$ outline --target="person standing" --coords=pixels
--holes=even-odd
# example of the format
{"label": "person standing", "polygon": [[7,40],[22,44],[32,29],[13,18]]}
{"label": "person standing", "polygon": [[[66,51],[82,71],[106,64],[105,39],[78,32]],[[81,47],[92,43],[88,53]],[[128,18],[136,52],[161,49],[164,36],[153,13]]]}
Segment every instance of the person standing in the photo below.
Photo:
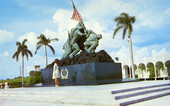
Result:
{"label": "person standing", "polygon": [[9,89],[8,83],[9,82],[5,81],[5,85],[4,89]]}
{"label": "person standing", "polygon": [[60,73],[59,67],[58,64],[58,60],[55,64],[54,62],[53,70],[53,74],[52,79],[55,79],[55,87],[59,87]]}

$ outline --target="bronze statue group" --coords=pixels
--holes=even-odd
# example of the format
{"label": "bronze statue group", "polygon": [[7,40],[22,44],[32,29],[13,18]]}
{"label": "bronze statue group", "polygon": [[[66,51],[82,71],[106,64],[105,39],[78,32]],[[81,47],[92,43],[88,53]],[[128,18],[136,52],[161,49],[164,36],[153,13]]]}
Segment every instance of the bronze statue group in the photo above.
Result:
{"label": "bronze statue group", "polygon": [[[81,50],[85,51],[89,53],[95,52],[96,49],[99,43],[99,41],[102,37],[102,35],[100,34],[96,34],[94,31],[86,29],[86,27],[85,27],[83,22],[81,21],[79,21],[79,22],[75,28],[72,28],[70,32],[68,32],[68,38],[64,45],[63,44],[63,48],[65,51],[63,55],[62,59],[65,58],[72,58]],[[59,63],[58,61],[54,64],[53,69],[52,79],[55,79],[55,86],[58,87],[59,87],[60,74]]]}

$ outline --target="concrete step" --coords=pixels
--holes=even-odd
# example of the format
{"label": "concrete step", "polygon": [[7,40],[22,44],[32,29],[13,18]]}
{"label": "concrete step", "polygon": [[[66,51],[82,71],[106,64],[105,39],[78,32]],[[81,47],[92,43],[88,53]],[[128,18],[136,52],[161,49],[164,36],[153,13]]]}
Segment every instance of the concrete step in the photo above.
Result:
{"label": "concrete step", "polygon": [[110,93],[114,96],[114,97],[117,102],[122,106],[130,105],[133,104],[143,102],[149,100],[150,100],[164,96],[170,95],[170,83],[165,83],[167,84],[160,84],[148,86],[137,87],[125,89],[115,90]]}
{"label": "concrete step", "polygon": [[[114,97],[126,95],[140,92],[144,92],[152,90],[163,89],[169,87],[170,87],[168,84],[167,86],[163,86],[151,88],[142,89],[140,90],[136,90],[125,92],[120,93],[112,94]],[[116,98],[115,97],[115,99],[116,99]]]}
{"label": "concrete step", "polygon": [[62,98],[52,98],[48,99],[44,98],[34,98],[18,97],[4,97],[0,96],[0,100],[3,100],[1,99],[6,100],[21,101],[37,102],[51,103],[62,104],[74,104],[79,105],[77,104],[81,105],[79,104],[84,105],[93,105],[100,106],[98,105],[102,106],[106,106],[104,105],[110,106],[114,106],[112,105],[117,106],[119,106],[119,103],[118,105],[115,101],[114,103],[113,100],[101,100],[103,99],[97,100],[89,98],[88,99],[86,98],[87,99],[77,98],[78,99],[72,98],[65,98],[67,97],[60,99]]}
{"label": "concrete step", "polygon": [[120,93],[133,91],[145,89],[152,88],[165,86],[169,86],[170,84],[170,83],[165,84],[155,85],[149,86],[137,87],[133,88],[125,89],[113,91],[110,93],[115,94],[116,94]]}
{"label": "concrete step", "polygon": [[[0,101],[9,101],[13,103],[12,101],[17,101],[15,102],[20,103],[22,100],[22,103],[26,103],[30,104],[33,102],[36,104],[40,103],[45,104],[56,104],[60,106],[60,105],[73,106],[77,105],[77,106],[82,105],[86,105],[107,106],[126,105],[128,101],[128,103],[134,103],[138,104],[143,103],[144,100],[148,100],[145,98],[149,98],[153,99],[155,100],[149,100],[152,101],[156,100],[153,98],[169,95],[170,90],[165,90],[169,85],[169,81],[147,81],[145,82],[135,82],[116,84],[101,85],[93,86],[72,86],[56,87],[58,88],[52,87],[38,87],[18,88],[12,89],[0,90]],[[115,99],[116,96],[128,95],[130,94],[142,92],[146,92],[149,90],[157,90],[160,89],[165,89],[163,90],[152,92],[146,93],[143,95],[134,95],[116,100]],[[125,92],[115,93],[117,94],[111,94],[111,91],[117,91],[119,90],[139,88],[140,87],[146,87],[143,89],[133,90]],[[156,85],[161,85],[163,86],[158,86],[154,87],[146,88],[147,86],[154,86]],[[137,103],[133,101],[143,101]],[[166,85],[162,85],[164,84],[166,84]]]}
{"label": "concrete step", "polygon": [[115,100],[123,99],[126,98],[135,96],[147,94],[157,92],[166,90],[170,90],[170,87],[163,87],[165,88],[161,88],[157,89],[159,88],[155,89],[147,90],[143,91],[139,91],[134,93],[125,94],[123,95],[115,96]]}
{"label": "concrete step", "polygon": [[120,103],[120,106],[125,106],[137,103],[144,102],[145,101],[154,99],[159,98],[161,97],[170,95],[170,91],[168,92],[155,95],[142,98],[129,101]]}
{"label": "concrete step", "polygon": [[85,97],[89,96],[95,98],[101,97],[105,98],[107,97],[111,97],[112,100],[113,98],[109,92],[107,91],[82,91],[84,92],[79,91],[75,92],[76,91],[65,92],[67,91],[60,91],[56,92],[58,91],[50,92],[45,92],[29,91],[30,92],[26,91],[21,91],[23,92],[19,91],[4,91],[6,90],[0,92],[1,97],[2,96],[17,96],[30,97],[34,96],[35,97],[50,97],[48,98],[53,97],[59,97],[57,96],[61,97],[63,96],[67,97],[71,97],[75,98],[81,96],[81,97]]}
{"label": "concrete step", "polygon": [[97,95],[37,95],[25,94],[27,95],[19,94],[15,95],[17,94],[3,94],[0,96],[9,97],[16,97],[14,98],[22,97],[27,98],[38,99],[36,98],[40,99],[38,98],[45,99],[50,99],[54,98],[61,99],[66,98],[79,99],[82,98],[80,99],[85,99],[98,100],[102,100],[100,99],[105,100],[114,100],[114,97],[110,95],[99,95],[101,96]]}
{"label": "concrete step", "polygon": [[26,88],[24,91],[20,90],[6,90],[0,91],[0,100],[7,100],[12,101],[10,100],[17,101],[22,101],[39,102],[46,102],[60,104],[74,104],[79,105],[77,104],[86,105],[105,105],[109,106],[118,105],[117,102],[113,101],[114,99],[114,98],[110,93],[109,91],[101,91],[103,90],[97,91],[81,91],[83,90],[74,91],[76,90],[72,91],[62,90],[56,91],[56,88],[55,91],[44,91],[46,92],[38,91],[33,91],[28,90],[27,92]]}
{"label": "concrete step", "polygon": [[165,96],[170,95],[170,90],[165,90],[163,91],[155,92],[147,94],[140,95],[126,98],[118,100],[115,100],[122,106],[124,106],[132,104],[139,103],[145,101],[150,100],[161,97]]}

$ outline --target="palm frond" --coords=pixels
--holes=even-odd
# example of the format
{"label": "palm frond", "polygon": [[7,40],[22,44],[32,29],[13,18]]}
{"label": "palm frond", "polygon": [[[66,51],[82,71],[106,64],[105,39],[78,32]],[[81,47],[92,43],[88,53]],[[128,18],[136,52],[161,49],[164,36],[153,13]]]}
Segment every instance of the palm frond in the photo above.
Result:
{"label": "palm frond", "polygon": [[45,35],[43,34],[41,34],[41,35],[36,38],[38,39],[44,39]]}
{"label": "palm frond", "polygon": [[118,16],[114,18],[114,21],[117,22],[123,17],[120,16]]}
{"label": "palm frond", "polygon": [[118,20],[114,22],[117,22],[117,25],[115,26],[121,26],[126,24],[126,19],[123,17],[118,18],[120,19],[116,19]]}
{"label": "palm frond", "polygon": [[127,31],[127,27],[124,27],[123,32],[123,37],[122,38],[124,39]]}
{"label": "palm frond", "polygon": [[23,45],[23,49],[27,50],[28,49],[27,45]]}
{"label": "palm frond", "polygon": [[37,47],[35,51],[35,55],[37,53],[37,49],[38,51],[42,45],[41,45],[37,46]]}
{"label": "palm frond", "polygon": [[124,27],[122,26],[120,26],[116,28],[113,34],[113,40],[115,36],[118,31]]}
{"label": "palm frond", "polygon": [[135,23],[136,19],[135,20],[135,16],[131,17],[130,18],[130,23]]}
{"label": "palm frond", "polygon": [[126,13],[122,13],[120,14],[122,17],[126,17],[127,20],[129,20],[129,15]]}
{"label": "palm frond", "polygon": [[129,27],[129,32],[130,30],[129,35],[130,37],[133,30],[132,24],[131,24],[127,27]]}
{"label": "palm frond", "polygon": [[114,19],[115,21],[116,23],[117,21],[117,26],[116,24],[117,27],[114,32],[113,37],[114,38],[116,33],[121,29],[124,28],[123,31],[123,37],[122,35],[123,39],[124,39],[126,35],[128,29],[128,33],[130,37],[133,30],[132,23],[136,22],[135,21],[135,17],[133,15],[132,17],[130,16],[126,13],[121,13],[119,16]]}
{"label": "palm frond", "polygon": [[27,59],[28,62],[28,54],[25,50],[24,52],[24,55],[26,55]]}
{"label": "palm frond", "polygon": [[54,38],[49,40],[53,41],[58,41],[60,39],[56,38]]}
{"label": "palm frond", "polygon": [[20,52],[19,52],[17,56],[16,54],[16,60],[18,61],[19,56]]}
{"label": "palm frond", "polygon": [[52,50],[53,54],[54,56],[55,54],[55,52],[52,46],[50,45],[46,45]]}
{"label": "palm frond", "polygon": [[17,61],[18,61],[18,57],[20,53],[20,51],[16,51],[12,57],[14,60],[15,56]]}
{"label": "palm frond", "polygon": [[38,41],[36,46],[38,47],[40,45],[45,45],[45,42],[43,41]]}
{"label": "palm frond", "polygon": [[16,42],[17,47],[18,46],[21,46],[21,43],[20,42]]}
{"label": "palm frond", "polygon": [[23,44],[24,46],[27,41],[27,39],[23,39],[25,40],[22,42],[22,46]]}
{"label": "palm frond", "polygon": [[30,50],[26,50],[27,53],[32,57],[33,57],[33,55],[31,51]]}

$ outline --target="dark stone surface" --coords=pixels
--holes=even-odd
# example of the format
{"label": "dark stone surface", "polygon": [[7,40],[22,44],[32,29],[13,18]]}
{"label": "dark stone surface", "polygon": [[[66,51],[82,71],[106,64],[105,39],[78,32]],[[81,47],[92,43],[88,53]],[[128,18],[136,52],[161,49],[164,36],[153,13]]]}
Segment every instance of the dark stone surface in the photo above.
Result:
{"label": "dark stone surface", "polygon": [[81,53],[72,58],[65,58],[61,60],[55,59],[57,60],[55,60],[50,64],[46,67],[48,68],[52,68],[55,62],[58,61],[59,61],[59,65],[61,66],[59,67],[72,65],[79,64],[94,62],[103,62],[114,63],[114,62],[110,56],[103,50],[100,51],[96,53],[92,52],[94,53],[89,53],[85,51],[81,51]]}
{"label": "dark stone surface", "polygon": [[[68,79],[60,79],[60,84],[61,86],[70,85],[93,85],[100,84],[111,83],[122,82],[121,64],[119,63],[115,63],[97,62],[93,62],[91,63],[79,64],[67,66],[60,67],[60,70],[65,69],[69,70],[68,71]],[[43,85],[47,86],[53,86],[54,84],[54,80],[52,78],[52,68],[48,68],[50,69],[43,69],[42,72],[43,81]]]}
{"label": "dark stone surface", "polygon": [[45,86],[54,86],[55,85],[55,81],[56,80],[52,79],[52,75],[53,69],[51,68],[47,68],[49,69],[42,69],[42,85]]}

